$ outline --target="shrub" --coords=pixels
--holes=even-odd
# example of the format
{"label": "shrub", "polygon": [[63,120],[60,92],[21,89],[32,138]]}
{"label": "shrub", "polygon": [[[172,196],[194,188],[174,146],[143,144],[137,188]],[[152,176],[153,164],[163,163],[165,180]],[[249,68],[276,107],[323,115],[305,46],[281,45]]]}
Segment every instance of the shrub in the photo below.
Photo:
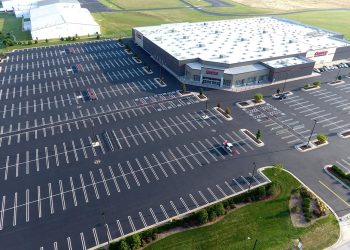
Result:
{"label": "shrub", "polygon": [[73,37],[72,40],[75,41],[76,41],[76,37]]}
{"label": "shrub", "polygon": [[260,129],[258,129],[256,133],[256,140],[260,140],[262,136]]}
{"label": "shrub", "polygon": [[340,81],[342,80],[342,76],[340,75],[336,78]]}
{"label": "shrub", "polygon": [[208,213],[206,209],[203,209],[199,211],[196,214],[196,219],[199,225],[200,225],[204,224],[208,222]]}
{"label": "shrub", "polygon": [[328,139],[326,135],[322,134],[318,134],[317,136],[317,140],[322,143],[325,143]]}
{"label": "shrub", "polygon": [[219,108],[223,107],[222,106],[221,103],[218,103],[217,106]]}
{"label": "shrub", "polygon": [[34,43],[37,44],[38,44],[38,40],[35,40]]}
{"label": "shrub", "polygon": [[313,81],[313,86],[320,86],[320,81],[315,81],[314,83]]}
{"label": "shrub", "polygon": [[100,39],[100,34],[97,34],[96,37],[97,40]]}
{"label": "shrub", "polygon": [[45,39],[45,42],[48,43],[50,41],[47,39]]}
{"label": "shrub", "polygon": [[135,250],[141,247],[141,239],[139,235],[140,234],[135,234],[133,235],[132,235],[126,238],[126,242],[127,242],[131,250]]}
{"label": "shrub", "polygon": [[208,217],[209,221],[212,221],[216,219],[217,217],[217,215],[214,209],[208,209]]}
{"label": "shrub", "polygon": [[254,98],[255,102],[259,103],[260,102],[263,100],[263,95],[260,93],[256,93],[254,96]]}
{"label": "shrub", "polygon": [[64,41],[64,38],[62,37],[59,39],[62,41]]}
{"label": "shrub", "polygon": [[312,194],[306,187],[301,187],[300,190],[300,194],[302,198],[312,198],[313,195]]}
{"label": "shrub", "polygon": [[227,115],[231,115],[232,112],[230,108],[231,107],[227,107],[225,111],[225,112]]}
{"label": "shrub", "polygon": [[215,204],[214,207],[215,212],[217,216],[221,216],[225,214],[225,210],[223,204],[221,203],[217,203],[219,204]]}
{"label": "shrub", "polygon": [[304,89],[310,88],[310,85],[309,84],[305,84],[304,87]]}
{"label": "shrub", "polygon": [[204,95],[204,93],[203,88],[201,88],[199,93],[201,97],[202,96]]}
{"label": "shrub", "polygon": [[119,244],[119,250],[130,250],[130,246],[128,244],[125,239],[122,239]]}
{"label": "shrub", "polygon": [[32,41],[30,39],[27,44],[30,45],[32,45]]}
{"label": "shrub", "polygon": [[186,93],[187,90],[186,85],[185,83],[182,83],[182,93]]}
{"label": "shrub", "polygon": [[266,185],[266,195],[269,196],[275,196],[279,193],[280,189],[280,187],[278,183],[276,182],[272,182]]}

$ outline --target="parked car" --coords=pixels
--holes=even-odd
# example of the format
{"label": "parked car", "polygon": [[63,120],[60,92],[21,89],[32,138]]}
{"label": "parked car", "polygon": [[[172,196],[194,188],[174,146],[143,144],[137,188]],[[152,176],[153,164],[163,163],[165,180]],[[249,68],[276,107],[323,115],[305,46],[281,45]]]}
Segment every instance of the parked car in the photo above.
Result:
{"label": "parked car", "polygon": [[233,152],[234,148],[233,144],[229,142],[226,140],[223,142],[223,145],[224,149],[231,153]]}
{"label": "parked car", "polygon": [[97,100],[97,96],[94,90],[95,89],[90,88],[88,89],[87,90],[88,95],[90,99],[91,100]]}

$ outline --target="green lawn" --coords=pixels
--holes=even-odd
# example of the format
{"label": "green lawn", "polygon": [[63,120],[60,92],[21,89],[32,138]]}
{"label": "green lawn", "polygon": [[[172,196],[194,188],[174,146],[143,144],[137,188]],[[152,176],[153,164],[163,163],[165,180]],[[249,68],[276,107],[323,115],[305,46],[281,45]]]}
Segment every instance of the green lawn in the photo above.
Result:
{"label": "green lawn", "polygon": [[113,9],[134,9],[155,8],[161,8],[180,7],[185,7],[187,6],[180,1],[178,0],[99,0],[101,3]]}
{"label": "green lawn", "polygon": [[305,249],[322,249],[335,243],[339,236],[339,227],[335,217],[331,214],[319,220],[314,224],[306,228],[294,228],[290,219],[288,205],[291,190],[299,186],[299,182],[287,173],[283,172],[275,176],[275,170],[269,169],[264,172],[270,179],[278,181],[281,185],[282,191],[280,195],[272,200],[260,202],[245,206],[230,213],[222,220],[212,225],[172,235],[149,246],[146,250],[169,249],[179,249],[184,250],[189,249],[252,249],[256,238],[258,240],[256,249],[286,249],[292,246],[293,239],[301,238]]}
{"label": "green lawn", "polygon": [[325,12],[319,11],[321,12],[314,12],[302,13],[298,14],[284,15],[283,17],[292,19],[316,26],[333,31],[339,32],[345,35],[345,38],[350,40],[350,11],[323,11]]}
{"label": "green lawn", "polygon": [[225,17],[217,17],[203,14],[191,9],[176,9],[174,10],[170,10],[148,11],[137,12],[97,13],[93,13],[95,20],[100,24],[102,33],[104,36],[108,36],[119,37],[120,35],[125,36],[130,36],[132,27],[142,26],[157,25],[164,23],[184,22],[207,21],[211,20],[226,19]]}
{"label": "green lawn", "polygon": [[9,14],[1,13],[0,16],[0,31],[3,33],[10,33],[15,36],[17,40],[27,40],[31,39],[30,31],[29,33],[28,31],[24,32],[22,30],[22,24],[21,19],[16,18],[14,15],[15,14]]}

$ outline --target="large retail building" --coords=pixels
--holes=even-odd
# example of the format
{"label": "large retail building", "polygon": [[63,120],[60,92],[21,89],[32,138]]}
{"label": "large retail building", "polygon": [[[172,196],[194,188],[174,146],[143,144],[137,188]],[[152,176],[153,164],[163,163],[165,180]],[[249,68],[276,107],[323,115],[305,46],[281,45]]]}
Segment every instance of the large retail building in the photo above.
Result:
{"label": "large retail building", "polygon": [[166,24],[155,26],[133,28],[132,34],[134,42],[140,46],[165,68],[181,81],[191,84],[208,87],[233,89],[243,86],[267,83],[311,75],[315,65],[321,65],[336,61],[350,59],[350,42],[343,39],[343,35],[341,34],[306,25],[292,20],[270,17],[239,19],[206,22]]}

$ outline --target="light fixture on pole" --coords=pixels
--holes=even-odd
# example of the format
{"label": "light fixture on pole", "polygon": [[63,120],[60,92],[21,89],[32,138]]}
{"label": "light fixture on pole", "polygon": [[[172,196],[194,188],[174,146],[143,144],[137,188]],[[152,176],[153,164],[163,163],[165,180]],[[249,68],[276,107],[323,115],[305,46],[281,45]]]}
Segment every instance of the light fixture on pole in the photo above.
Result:
{"label": "light fixture on pole", "polygon": [[313,128],[309,137],[308,142],[306,146],[307,147],[308,147],[312,136],[317,122],[317,121],[315,118]]}

